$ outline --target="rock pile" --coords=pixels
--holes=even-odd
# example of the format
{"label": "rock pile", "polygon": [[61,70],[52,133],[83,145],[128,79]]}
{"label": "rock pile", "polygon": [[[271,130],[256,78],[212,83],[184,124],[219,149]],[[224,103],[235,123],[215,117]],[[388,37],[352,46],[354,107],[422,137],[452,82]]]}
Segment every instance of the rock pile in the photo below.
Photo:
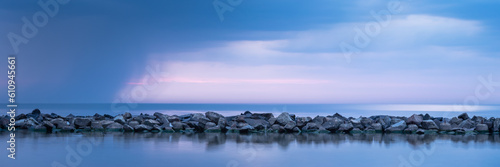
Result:
{"label": "rock pile", "polygon": [[[284,112],[276,117],[271,113],[252,113],[247,111],[239,115],[226,117],[216,112],[197,113],[182,115],[167,115],[157,112],[152,115],[147,114],[133,115],[129,113],[120,114],[115,116],[96,114],[92,116],[75,116],[71,114],[65,117],[55,114],[43,114],[36,108],[32,113],[17,115],[15,125],[16,129],[27,129],[35,131],[51,132],[102,131],[147,132],[195,132],[218,133],[257,133],[262,132],[279,133],[400,133],[426,134],[431,133],[463,134],[470,133],[497,133],[500,129],[500,118],[486,118],[478,116],[469,117],[466,112],[454,118],[433,117],[427,114],[414,115],[407,117],[380,115],[368,117],[347,118],[337,113],[333,115],[310,117],[300,117]],[[6,115],[0,117],[0,129],[7,129],[10,118]]]}

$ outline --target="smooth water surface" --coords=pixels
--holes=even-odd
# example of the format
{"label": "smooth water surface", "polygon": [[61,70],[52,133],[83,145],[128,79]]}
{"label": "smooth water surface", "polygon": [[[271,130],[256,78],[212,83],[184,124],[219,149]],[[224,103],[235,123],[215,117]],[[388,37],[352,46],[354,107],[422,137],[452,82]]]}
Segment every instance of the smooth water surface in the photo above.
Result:
{"label": "smooth water surface", "polygon": [[[391,134],[278,134],[274,133],[262,134],[240,134],[198,133],[192,134],[170,133],[104,133],[100,132],[84,133],[61,133],[49,134],[25,131],[18,131],[16,135],[17,147],[17,160],[7,159],[5,150],[4,158],[0,158],[0,164],[8,166],[20,166],[24,167],[35,166],[82,166],[86,167],[103,166],[118,166],[122,167],[145,166],[211,166],[230,167],[288,166],[456,166],[500,166],[500,135],[449,135],[427,134],[423,135]],[[0,132],[0,139],[4,141],[8,140],[8,132]]]}

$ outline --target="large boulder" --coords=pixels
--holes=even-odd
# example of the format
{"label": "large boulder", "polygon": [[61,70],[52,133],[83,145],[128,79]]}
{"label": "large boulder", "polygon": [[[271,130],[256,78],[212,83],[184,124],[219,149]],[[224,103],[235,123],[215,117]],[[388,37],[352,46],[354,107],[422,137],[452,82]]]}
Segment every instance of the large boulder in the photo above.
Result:
{"label": "large boulder", "polygon": [[263,129],[268,128],[271,126],[267,121],[260,119],[243,119],[246,121],[243,121],[247,123],[256,129],[259,130]]}
{"label": "large boulder", "polygon": [[463,120],[465,120],[470,119],[470,118],[467,113],[463,113],[461,114],[457,117]]}
{"label": "large boulder", "polygon": [[56,128],[61,129],[62,129],[62,127],[70,125],[69,124],[69,123],[63,119],[61,118],[55,118],[57,119],[52,119],[50,122],[55,125]]}
{"label": "large boulder", "polygon": [[204,129],[207,129],[218,126],[214,123],[212,122],[207,122],[205,125]]}
{"label": "large boulder", "polygon": [[452,125],[456,125],[461,124],[459,123],[463,120],[456,117],[454,117],[448,122]]}
{"label": "large boulder", "polygon": [[210,118],[209,120],[204,114],[200,113],[196,113],[191,117],[191,121],[195,121],[200,123],[205,124],[208,122],[210,122]]}
{"label": "large boulder", "polygon": [[119,123],[116,122],[106,127],[106,130],[109,131],[122,131],[123,129],[123,125],[122,125]]}
{"label": "large boulder", "polygon": [[311,121],[313,122],[317,124],[317,125],[321,125],[326,121],[326,117],[322,116],[317,116]]}
{"label": "large boulder", "polygon": [[123,116],[124,115],[118,115],[114,118],[114,122],[116,122],[120,124],[125,124],[126,122]]}
{"label": "large boulder", "polygon": [[147,119],[149,120],[145,120],[143,123],[144,125],[151,126],[151,127],[156,125],[160,125],[161,124],[157,121],[152,119]]}
{"label": "large boulder", "polygon": [[412,124],[419,125],[420,127],[422,120],[423,122],[423,117],[420,115],[413,114],[413,115],[408,118],[406,122],[408,124]]}
{"label": "large boulder", "polygon": [[320,129],[321,126],[313,122],[310,122],[305,125],[307,126],[302,127],[302,131],[311,131]]}
{"label": "large boulder", "polygon": [[344,123],[340,125],[338,130],[340,131],[344,131],[345,132],[349,131],[353,129],[353,125],[349,122],[350,123]]}
{"label": "large boulder", "polygon": [[383,127],[381,123],[373,123],[372,122],[371,127],[373,127],[374,130],[378,132],[381,132],[383,129]]}
{"label": "large boulder", "polygon": [[350,121],[352,124],[354,128],[363,129],[365,128],[362,124],[361,122],[362,118],[363,117],[359,117],[359,118],[351,120]]}
{"label": "large boulder", "polygon": [[475,130],[479,132],[488,132],[489,130],[488,131],[488,126],[485,124],[477,124]]}
{"label": "large boulder", "polygon": [[285,112],[281,113],[276,119],[276,122],[283,126],[285,126],[288,122],[293,121],[289,113]]}
{"label": "large boulder", "polygon": [[129,119],[133,117],[132,116],[131,113],[127,112],[126,111],[123,115],[124,120],[125,119]]}
{"label": "large boulder", "polygon": [[184,128],[184,127],[183,123],[182,123],[178,121],[170,123],[172,124],[172,129],[176,131],[183,130]]}
{"label": "large boulder", "polygon": [[432,120],[423,120],[421,124],[422,128],[429,130],[432,129],[439,129],[435,122]]}
{"label": "large boulder", "polygon": [[90,127],[91,129],[98,130],[103,130],[104,128],[102,125],[101,121],[92,121]]}
{"label": "large boulder", "polygon": [[417,129],[418,131],[418,126],[415,124],[410,124],[406,126],[408,127],[403,131],[406,133],[416,133]]}
{"label": "large boulder", "polygon": [[207,118],[213,122],[217,123],[218,122],[220,118],[224,118],[225,117],[220,114],[215,112],[209,111],[205,113],[205,115]]}
{"label": "large boulder", "polygon": [[344,120],[341,120],[343,119],[336,117],[331,118],[333,119],[326,119],[328,120],[321,125],[327,130],[332,131],[336,131],[343,122],[344,124]]}
{"label": "large boulder", "polygon": [[403,120],[400,121],[392,125],[388,128],[385,130],[388,132],[394,133],[395,132],[403,132],[403,131],[407,126],[405,121]]}
{"label": "large boulder", "polygon": [[153,129],[153,128],[154,127],[143,124],[140,124],[138,125],[137,125],[133,127],[135,132],[140,132],[149,131]]}
{"label": "large boulder", "polygon": [[82,129],[86,127],[90,126],[90,125],[92,121],[92,119],[88,118],[76,118],[74,121],[75,128],[80,129]]}
{"label": "large boulder", "polygon": [[498,132],[500,129],[500,118],[496,118],[493,122],[493,131]]}

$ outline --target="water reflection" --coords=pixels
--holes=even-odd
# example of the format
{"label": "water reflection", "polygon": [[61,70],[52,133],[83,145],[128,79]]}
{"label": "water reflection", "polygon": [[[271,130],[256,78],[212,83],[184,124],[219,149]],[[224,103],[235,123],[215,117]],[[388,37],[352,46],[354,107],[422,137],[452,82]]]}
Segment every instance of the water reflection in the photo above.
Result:
{"label": "water reflection", "polygon": [[[320,145],[324,144],[337,145],[348,143],[361,143],[371,145],[375,144],[389,146],[396,143],[408,143],[412,148],[417,149],[421,146],[429,145],[434,142],[442,141],[446,141],[454,143],[468,144],[475,143],[489,143],[493,144],[500,143],[500,135],[479,134],[475,135],[457,135],[435,134],[365,134],[316,134],[312,133],[292,134],[265,133],[260,134],[210,133],[189,133],[185,134],[179,133],[132,133],[110,132],[68,133],[57,133],[49,134],[24,131],[19,131],[15,133],[17,139],[21,139],[36,140],[40,138],[71,138],[77,136],[84,138],[92,138],[92,140],[102,141],[106,138],[111,138],[111,141],[116,144],[124,144],[124,147],[139,142],[152,142],[159,145],[163,144],[176,145],[182,148],[182,144],[193,143],[204,145],[206,151],[216,150],[229,142],[239,144],[248,144],[271,145],[276,144],[280,148],[286,150],[291,144],[308,145]],[[6,137],[9,134],[5,132],[0,132],[0,136]]]}

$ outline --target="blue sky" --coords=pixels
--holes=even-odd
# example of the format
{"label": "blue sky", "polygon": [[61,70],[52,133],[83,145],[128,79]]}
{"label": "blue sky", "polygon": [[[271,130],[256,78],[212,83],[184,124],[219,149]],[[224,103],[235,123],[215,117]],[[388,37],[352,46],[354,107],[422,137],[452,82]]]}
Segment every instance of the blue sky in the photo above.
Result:
{"label": "blue sky", "polygon": [[[378,21],[370,14],[388,10],[389,1],[286,1],[242,0],[241,4],[230,5],[227,1],[219,1],[232,7],[232,11],[224,12],[222,22],[212,1],[152,1],[148,3],[133,1],[91,1],[71,1],[65,4],[59,4],[59,11],[25,44],[19,44],[17,53],[18,67],[17,83],[18,87],[17,100],[21,103],[109,103],[114,101],[145,103],[460,103],[473,94],[480,83],[477,78],[491,75],[494,81],[500,81],[500,24],[498,20],[500,1],[398,1],[400,5],[398,12],[390,13],[390,19]],[[36,1],[2,1],[0,6],[0,32],[5,35],[0,39],[0,54],[6,56],[15,53],[7,34],[13,33],[22,35],[23,17],[31,21],[35,13],[43,10]],[[359,30],[366,35],[366,25],[379,25],[379,29],[371,26],[372,33],[365,47],[356,46],[355,41]],[[497,91],[484,91],[490,95],[480,100],[481,104],[497,104],[500,97],[500,87]],[[348,60],[341,46],[342,42],[359,48],[357,53],[350,55]],[[1,80],[5,93],[6,77]]]}

